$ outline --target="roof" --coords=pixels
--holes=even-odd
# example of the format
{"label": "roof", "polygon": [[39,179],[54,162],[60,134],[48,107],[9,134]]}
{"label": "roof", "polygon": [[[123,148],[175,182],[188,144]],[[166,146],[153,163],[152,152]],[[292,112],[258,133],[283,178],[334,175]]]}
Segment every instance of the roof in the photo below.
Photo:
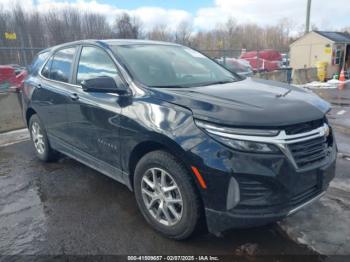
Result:
{"label": "roof", "polygon": [[145,44],[149,44],[166,45],[177,45],[179,44],[169,42],[159,41],[146,40],[132,39],[108,39],[106,40],[101,40],[98,42],[102,42],[108,45],[126,45]]}
{"label": "roof", "polygon": [[333,41],[339,43],[349,42],[350,44],[350,35],[349,33],[341,32],[323,31],[313,31],[316,33]]}
{"label": "roof", "polygon": [[179,46],[178,44],[169,42],[159,41],[146,40],[132,39],[107,39],[103,40],[91,39],[86,39],[84,40],[79,40],[71,42],[69,42],[50,47],[40,51],[39,53],[55,50],[59,49],[63,47],[82,44],[93,44],[103,46],[126,45],[135,45],[139,44],[144,45],[148,44],[159,45],[168,45]]}

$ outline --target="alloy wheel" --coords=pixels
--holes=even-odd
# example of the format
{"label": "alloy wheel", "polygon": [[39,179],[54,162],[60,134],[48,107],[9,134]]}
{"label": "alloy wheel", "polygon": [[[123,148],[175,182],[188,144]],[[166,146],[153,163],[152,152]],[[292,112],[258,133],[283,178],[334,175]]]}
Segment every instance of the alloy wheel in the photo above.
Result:
{"label": "alloy wheel", "polygon": [[172,226],[176,224],[181,220],[183,212],[183,202],[180,190],[178,186],[173,178],[169,173],[164,170],[160,168],[151,168],[145,172],[141,181],[141,185],[142,197],[145,205],[148,211],[155,220],[164,225],[168,226]]}
{"label": "alloy wheel", "polygon": [[36,122],[35,121],[32,125],[31,129],[32,139],[34,143],[34,145],[36,149],[39,154],[43,154],[45,151],[45,146],[44,137],[39,124]]}

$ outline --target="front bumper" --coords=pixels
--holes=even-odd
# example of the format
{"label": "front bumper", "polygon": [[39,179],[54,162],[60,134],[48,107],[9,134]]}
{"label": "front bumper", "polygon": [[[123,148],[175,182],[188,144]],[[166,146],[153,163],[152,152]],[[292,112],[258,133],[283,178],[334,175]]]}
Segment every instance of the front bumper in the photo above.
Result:
{"label": "front bumper", "polygon": [[[285,154],[257,154],[236,152],[212,140],[208,141],[199,145],[191,150],[193,160],[197,165],[207,185],[207,189],[200,190],[205,208],[208,230],[213,233],[221,232],[233,228],[239,228],[260,226],[274,222],[294,213],[318,199],[324,194],[335,174],[336,154],[337,150],[334,142],[330,153],[324,161],[318,165],[309,168],[298,170]],[[239,186],[240,196],[239,202],[231,209],[228,204],[230,180],[234,178]]]}
{"label": "front bumper", "polygon": [[291,209],[283,209],[283,208],[275,213],[263,213],[252,215],[245,214],[238,215],[234,213],[228,212],[223,212],[210,209],[205,209],[206,218],[207,220],[208,230],[212,233],[222,232],[234,228],[242,228],[255,227],[265,225],[277,221],[286,217],[293,214],[303,208],[311,204],[322,197],[326,192],[322,192],[314,197],[299,205]]}

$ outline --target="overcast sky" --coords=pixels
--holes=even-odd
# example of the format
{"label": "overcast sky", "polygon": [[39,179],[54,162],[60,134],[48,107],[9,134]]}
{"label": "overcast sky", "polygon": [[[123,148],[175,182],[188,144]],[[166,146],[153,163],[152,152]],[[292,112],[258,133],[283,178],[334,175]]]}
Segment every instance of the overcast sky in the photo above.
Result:
{"label": "overcast sky", "polygon": [[[253,22],[262,25],[273,25],[283,18],[289,18],[295,24],[295,31],[305,23],[306,4],[308,0],[282,0],[278,1],[274,0],[97,0],[93,1],[87,0],[17,0],[23,7],[29,9],[36,7],[43,12],[57,8],[63,8],[67,6],[72,6],[82,10],[93,11],[107,15],[109,21],[112,21],[115,15],[125,11],[133,15],[137,15],[142,21],[146,30],[159,23],[166,24],[171,28],[175,28],[178,23],[184,20],[192,21],[195,30],[205,30],[210,29],[219,23],[223,23],[229,17],[234,17],[238,23]],[[350,0],[313,0],[311,20],[311,23],[316,25],[320,30],[338,30],[350,25]],[[5,8],[14,4],[15,0],[0,0],[0,4]]]}

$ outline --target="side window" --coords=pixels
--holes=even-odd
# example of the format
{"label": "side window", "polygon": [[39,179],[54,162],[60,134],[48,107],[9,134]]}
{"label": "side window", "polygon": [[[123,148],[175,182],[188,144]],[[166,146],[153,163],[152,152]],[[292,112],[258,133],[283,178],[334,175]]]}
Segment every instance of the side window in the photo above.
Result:
{"label": "side window", "polygon": [[47,57],[48,57],[49,53],[48,51],[40,53],[33,59],[33,61],[29,68],[29,73],[33,73],[36,74],[41,66],[42,66]]}
{"label": "side window", "polygon": [[95,78],[103,76],[116,77],[118,73],[117,69],[114,63],[108,54],[102,50],[98,48],[94,47],[83,47],[78,65],[77,76],[77,83],[80,84],[84,80]]}
{"label": "side window", "polygon": [[54,57],[50,57],[50,58],[47,62],[43,68],[41,72],[42,76],[43,76],[47,78],[49,78],[51,65],[52,63],[52,58]]}
{"label": "side window", "polygon": [[71,69],[75,52],[76,48],[74,47],[72,48],[62,49],[55,53],[51,64],[51,68],[49,76],[50,79],[63,82],[68,82],[70,77]]}

